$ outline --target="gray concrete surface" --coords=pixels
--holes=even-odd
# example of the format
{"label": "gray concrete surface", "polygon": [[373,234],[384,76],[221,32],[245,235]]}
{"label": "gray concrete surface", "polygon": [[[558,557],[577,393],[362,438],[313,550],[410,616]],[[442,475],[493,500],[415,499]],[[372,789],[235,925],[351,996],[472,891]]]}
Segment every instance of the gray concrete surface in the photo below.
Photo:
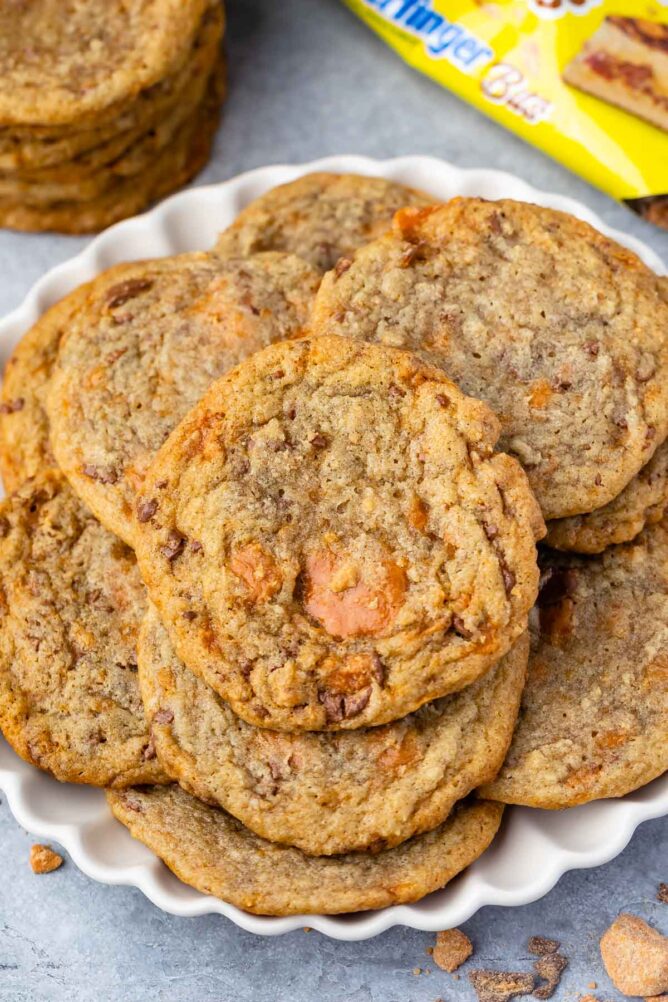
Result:
{"label": "gray concrete surface", "polygon": [[[525,940],[534,933],[560,938],[571,965],[555,997],[565,1002],[592,991],[602,1001],[618,998],[599,965],[598,936],[621,908],[637,911],[668,933],[668,907],[655,901],[657,883],[668,880],[668,820],[645,823],[622,856],[605,867],[567,875],[543,901],[520,909],[485,908],[464,927],[476,944],[476,954],[458,981],[436,969],[425,952],[433,936],[399,928],[361,944],[336,943],[313,933],[298,932],[279,939],[256,939],[217,917],[185,921],[162,914],[133,889],[101,887],[86,878],[70,863],[54,874],[35,878],[27,865],[31,838],[19,829],[4,803],[0,804],[0,1001],[7,1002],[143,1002],[148,999],[187,1002],[422,1002],[475,998],[464,974],[470,968],[530,969]],[[297,162],[332,153],[352,152],[381,157],[412,153],[434,154],[466,166],[494,166],[516,173],[538,186],[575,196],[593,207],[608,223],[637,234],[668,259],[668,236],[656,231],[554,163],[408,69],[336,0],[229,0],[230,93],[213,161],[198,180],[203,183],[226,178],[251,167],[282,161]],[[0,233],[0,312],[13,308],[44,270],[74,254],[86,241],[67,237],[18,235]]]}

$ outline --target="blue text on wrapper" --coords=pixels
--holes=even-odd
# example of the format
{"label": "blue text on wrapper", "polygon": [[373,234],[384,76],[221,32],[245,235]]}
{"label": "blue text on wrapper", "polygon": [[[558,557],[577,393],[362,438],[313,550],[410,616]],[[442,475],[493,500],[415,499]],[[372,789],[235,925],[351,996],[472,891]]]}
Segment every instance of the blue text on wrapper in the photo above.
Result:
{"label": "blue text on wrapper", "polygon": [[452,23],[443,15],[433,9],[431,0],[361,0],[365,4],[389,22],[398,26],[421,39],[428,54],[435,58],[444,58],[464,71],[470,73],[489,63],[494,57],[494,52],[486,43],[459,24]]}

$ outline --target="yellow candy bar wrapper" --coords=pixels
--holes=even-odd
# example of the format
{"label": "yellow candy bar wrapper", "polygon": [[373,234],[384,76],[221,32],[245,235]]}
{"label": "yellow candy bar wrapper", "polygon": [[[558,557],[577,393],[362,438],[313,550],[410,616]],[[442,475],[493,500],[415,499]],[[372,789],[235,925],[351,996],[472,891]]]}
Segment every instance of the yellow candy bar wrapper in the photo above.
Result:
{"label": "yellow candy bar wrapper", "polygon": [[410,0],[343,0],[349,7],[409,63],[619,200],[623,200],[651,221],[668,228],[668,0]]}

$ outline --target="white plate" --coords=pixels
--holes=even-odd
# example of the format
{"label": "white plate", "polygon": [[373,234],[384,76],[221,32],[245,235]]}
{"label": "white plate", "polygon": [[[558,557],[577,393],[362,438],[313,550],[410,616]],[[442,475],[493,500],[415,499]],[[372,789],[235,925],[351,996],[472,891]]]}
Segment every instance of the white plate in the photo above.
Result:
{"label": "white plate", "polygon": [[[104,883],[136,886],[162,910],[181,916],[221,913],[246,930],[259,934],[274,935],[308,925],[334,938],[360,941],[397,924],[430,931],[459,925],[484,905],[519,905],[541,898],[567,870],[599,865],[620,853],[641,821],[668,814],[668,775],[620,801],[602,801],[559,813],[517,808],[508,809],[501,832],[488,852],[462,876],[418,903],[348,916],[256,917],[181,884],[164,865],[110,816],[101,790],[61,784],[19,760],[0,739],[0,785],[18,822],[36,835],[61,843],[85,874]],[[195,188],[175,195],[145,215],[119,223],[97,237],[80,254],[50,271],[35,285],[19,308],[0,323],[0,358],[3,363],[16,342],[45,309],[82,282],[117,262],[208,248],[247,202],[271,187],[315,169],[379,175],[423,188],[442,200],[457,195],[476,195],[491,198],[510,197],[542,204],[573,213],[637,252],[652,269],[665,274],[661,260],[640,241],[607,228],[595,214],[575,200],[537,190],[513,175],[491,170],[462,170],[437,159],[415,156],[382,161],[342,155],[299,166],[272,166],[252,171],[222,184]]]}

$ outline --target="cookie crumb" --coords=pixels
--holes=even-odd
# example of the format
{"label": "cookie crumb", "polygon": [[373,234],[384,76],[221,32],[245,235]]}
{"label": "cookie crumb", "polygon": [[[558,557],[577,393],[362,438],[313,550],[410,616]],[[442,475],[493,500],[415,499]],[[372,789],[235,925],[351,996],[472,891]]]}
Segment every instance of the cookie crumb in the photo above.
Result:
{"label": "cookie crumb", "polygon": [[533,965],[535,973],[545,983],[536,988],[533,996],[543,1000],[551,998],[560,982],[561,976],[568,965],[568,959],[561,954],[549,952],[540,957]]}
{"label": "cookie crumb", "polygon": [[529,938],[527,945],[529,952],[535,955],[542,956],[550,954],[554,954],[559,950],[560,942],[540,936],[533,936]]}
{"label": "cookie crumb", "polygon": [[657,899],[663,903],[668,904],[668,883],[663,883],[663,882],[659,884],[657,895]]}
{"label": "cookie crumb", "polygon": [[456,971],[473,953],[473,945],[468,936],[457,928],[449,930],[441,931],[437,933],[436,943],[432,950],[433,959],[439,967],[449,973]]}
{"label": "cookie crumb", "polygon": [[660,995],[668,991],[668,939],[637,916],[622,912],[601,938],[600,947],[604,967],[616,988],[624,994],[646,997]]}
{"label": "cookie crumb", "polygon": [[310,933],[312,930],[312,928],[307,926],[306,926],[302,928],[305,933]]}
{"label": "cookie crumb", "polygon": [[592,981],[588,983],[587,987],[590,989],[596,989],[597,987],[597,982],[593,981]]}
{"label": "cookie crumb", "polygon": [[529,994],[533,992],[535,985],[535,980],[532,974],[512,972],[499,972],[487,970],[477,970],[469,973],[468,977],[477,995],[480,1002],[506,1002],[516,996]]}
{"label": "cookie crumb", "polygon": [[414,967],[412,973],[415,976],[419,976],[422,972],[421,968],[417,967]]}
{"label": "cookie crumb", "polygon": [[42,874],[51,872],[59,868],[62,864],[64,860],[60,855],[52,850],[49,846],[41,844],[35,844],[31,847],[30,854],[30,864],[34,874]]}

